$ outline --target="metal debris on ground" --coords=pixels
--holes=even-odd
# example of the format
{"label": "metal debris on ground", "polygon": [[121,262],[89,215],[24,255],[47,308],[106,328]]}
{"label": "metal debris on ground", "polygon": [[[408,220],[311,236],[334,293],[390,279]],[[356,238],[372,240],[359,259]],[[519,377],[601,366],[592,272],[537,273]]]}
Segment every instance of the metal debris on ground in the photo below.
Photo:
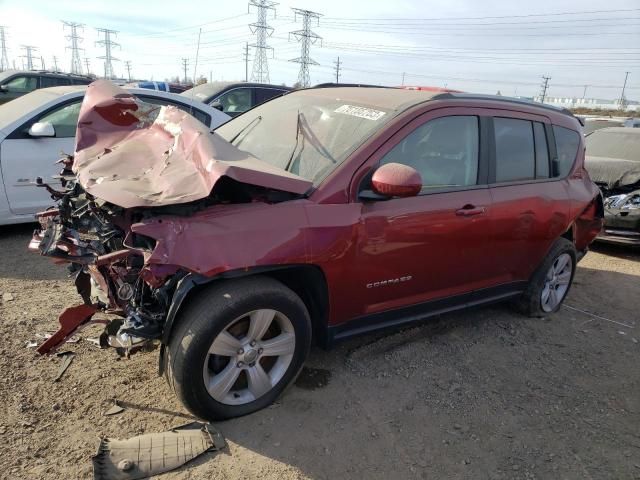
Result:
{"label": "metal debris on ground", "polygon": [[38,346],[38,342],[34,341],[27,341],[26,344],[26,348],[34,348]]}
{"label": "metal debris on ground", "polygon": [[68,368],[71,364],[75,356],[75,353],[70,351],[66,351],[56,354],[63,359],[57,374],[53,381],[58,382],[62,377]]}
{"label": "metal debris on ground", "polygon": [[124,412],[125,409],[121,406],[119,404],[117,400],[115,400],[115,404],[104,413],[105,416],[110,416],[118,414]]}
{"label": "metal debris on ground", "polygon": [[614,320],[583,310],[563,303],[563,307],[571,310],[576,311],[585,315],[592,317],[592,318],[601,320],[616,324],[628,328],[634,328],[634,325],[630,325],[625,323]]}
{"label": "metal debris on ground", "polygon": [[94,474],[94,480],[134,480],[149,477],[173,470],[181,466],[207,451],[217,451],[223,449],[226,445],[224,438],[212,425],[198,422],[193,422],[165,432],[140,435],[126,440],[121,440],[105,438],[100,441],[98,452],[92,459]]}

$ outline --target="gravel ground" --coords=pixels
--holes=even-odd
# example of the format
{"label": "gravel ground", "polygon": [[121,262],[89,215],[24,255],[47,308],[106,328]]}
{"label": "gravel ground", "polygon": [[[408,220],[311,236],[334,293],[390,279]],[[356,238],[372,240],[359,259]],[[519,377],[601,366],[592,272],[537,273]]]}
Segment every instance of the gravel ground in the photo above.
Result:
{"label": "gravel ground", "polygon": [[[597,246],[580,264],[565,308],[550,319],[528,319],[512,312],[506,304],[443,316],[395,334],[361,337],[328,352],[315,349],[300,380],[275,405],[256,414],[217,424],[230,446],[220,454],[206,454],[162,479],[241,478],[284,479],[387,478],[552,479],[640,479],[640,253],[621,248]],[[121,360],[113,350],[101,350],[85,340],[64,347],[78,354],[61,381],[53,383],[61,359],[39,356],[25,344],[39,333],[54,331],[57,312],[79,300],[63,269],[25,250],[31,227],[0,227],[0,370],[1,434],[0,478],[66,479],[91,478],[91,460],[101,436],[125,438],[147,432],[159,432],[192,420],[157,374],[157,352],[146,352]],[[127,408],[120,416],[103,416],[116,397]],[[83,331],[83,338],[99,334],[98,326]],[[590,312],[603,318],[591,316],[569,307]]]}

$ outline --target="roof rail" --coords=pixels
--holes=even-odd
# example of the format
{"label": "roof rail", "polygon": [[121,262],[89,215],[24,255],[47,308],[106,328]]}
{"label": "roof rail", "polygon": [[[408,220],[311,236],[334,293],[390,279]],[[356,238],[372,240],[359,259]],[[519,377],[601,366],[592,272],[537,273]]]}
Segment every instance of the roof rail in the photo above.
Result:
{"label": "roof rail", "polygon": [[554,106],[520,98],[511,97],[486,94],[458,93],[453,93],[448,92],[444,93],[438,94],[431,98],[431,100],[446,99],[470,99],[498,101],[522,105],[532,106],[549,110],[574,117],[574,114],[569,110],[565,108]]}

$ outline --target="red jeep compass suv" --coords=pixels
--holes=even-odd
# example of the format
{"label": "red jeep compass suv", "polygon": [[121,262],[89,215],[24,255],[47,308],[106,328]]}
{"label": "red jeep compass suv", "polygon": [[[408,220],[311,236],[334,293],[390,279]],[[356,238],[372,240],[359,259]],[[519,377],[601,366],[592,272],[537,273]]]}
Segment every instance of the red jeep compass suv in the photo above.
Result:
{"label": "red jeep compass suv", "polygon": [[383,88],[330,88],[299,90],[256,107],[212,132],[189,115],[175,108],[150,106],[103,80],[90,85],[79,116],[75,154],[65,159],[60,192],[41,182],[59,205],[38,215],[42,228],[35,233],[29,248],[69,264],[84,303],[61,313],[59,331],[39,348],[40,354],[52,351],[78,328],[92,322],[95,312],[115,313],[121,318],[108,324],[101,340],[127,353],[148,342],[160,342],[160,367],[187,408],[201,418],[218,419],[243,415],[269,405],[298,374],[313,342],[327,346],[348,336],[399,325],[468,306],[510,299],[528,316],[545,316],[558,310],[569,289],[578,260],[601,229],[603,212],[601,195],[583,167],[584,146],[579,122],[567,111],[502,97]]}

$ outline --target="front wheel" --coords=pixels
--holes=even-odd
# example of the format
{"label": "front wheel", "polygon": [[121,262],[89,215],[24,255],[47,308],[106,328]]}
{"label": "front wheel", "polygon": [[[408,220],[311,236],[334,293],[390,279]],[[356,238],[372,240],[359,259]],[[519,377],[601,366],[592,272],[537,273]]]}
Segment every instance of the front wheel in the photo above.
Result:
{"label": "front wheel", "polygon": [[576,251],[573,243],[564,238],[559,238],[554,244],[546,258],[530,279],[529,285],[517,304],[522,313],[532,317],[543,317],[558,311],[571,286],[576,268]]}
{"label": "front wheel", "polygon": [[201,291],[180,316],[178,327],[169,344],[168,379],[174,390],[186,407],[197,416],[209,420],[218,420],[246,415],[270,405],[298,374],[308,354],[311,340],[311,323],[306,307],[295,293],[278,281],[267,277],[256,277],[231,281],[226,281]]}

